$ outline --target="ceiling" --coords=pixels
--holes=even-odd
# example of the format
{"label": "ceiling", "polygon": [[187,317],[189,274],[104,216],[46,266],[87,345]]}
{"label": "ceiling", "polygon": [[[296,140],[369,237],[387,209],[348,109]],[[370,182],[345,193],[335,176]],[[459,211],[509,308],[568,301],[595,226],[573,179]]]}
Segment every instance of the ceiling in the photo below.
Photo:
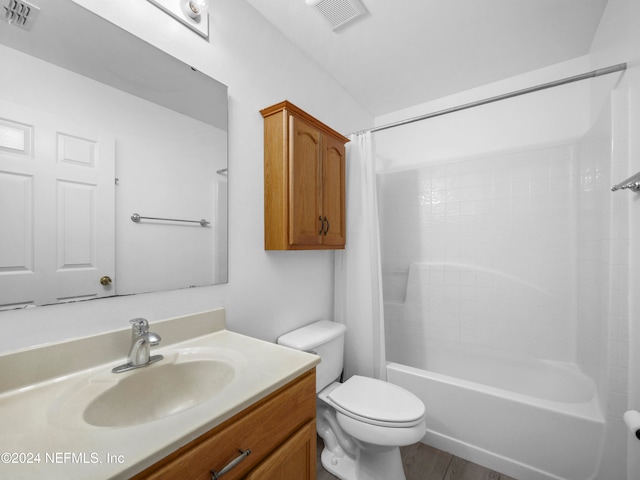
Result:
{"label": "ceiling", "polygon": [[333,31],[328,21],[314,8],[306,5],[305,0],[246,0],[280,31],[334,78],[375,116],[381,115],[587,54],[608,0],[362,0],[368,13]]}

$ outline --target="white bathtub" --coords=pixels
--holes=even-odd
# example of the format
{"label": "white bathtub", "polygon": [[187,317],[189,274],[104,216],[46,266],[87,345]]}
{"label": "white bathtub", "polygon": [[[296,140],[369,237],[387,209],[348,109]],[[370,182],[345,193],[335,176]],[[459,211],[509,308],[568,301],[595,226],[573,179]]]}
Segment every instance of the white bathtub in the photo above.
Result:
{"label": "white bathtub", "polygon": [[602,452],[605,423],[599,407],[594,382],[573,366],[561,363],[510,358],[490,352],[457,352],[448,346],[428,345],[425,349],[425,369],[410,367],[391,362],[387,364],[388,380],[407,389],[420,397],[426,405],[428,430],[423,441],[427,444],[508,475],[518,480],[589,480],[595,477]]}

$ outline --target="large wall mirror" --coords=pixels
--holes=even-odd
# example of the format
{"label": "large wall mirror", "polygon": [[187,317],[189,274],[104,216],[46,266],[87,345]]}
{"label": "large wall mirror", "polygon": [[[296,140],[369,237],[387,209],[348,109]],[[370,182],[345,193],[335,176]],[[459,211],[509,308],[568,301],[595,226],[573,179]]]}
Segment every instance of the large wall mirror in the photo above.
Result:
{"label": "large wall mirror", "polygon": [[227,282],[227,87],[68,0],[29,0],[40,9],[28,30],[0,20],[0,236],[0,309],[6,309],[216,284]]}

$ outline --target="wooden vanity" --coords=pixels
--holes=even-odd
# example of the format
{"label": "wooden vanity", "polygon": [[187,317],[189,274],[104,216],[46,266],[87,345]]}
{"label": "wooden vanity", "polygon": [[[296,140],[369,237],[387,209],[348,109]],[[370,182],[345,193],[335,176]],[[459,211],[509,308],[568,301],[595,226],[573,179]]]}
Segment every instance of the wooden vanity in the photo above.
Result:
{"label": "wooden vanity", "polygon": [[[117,479],[136,479],[207,480],[218,477],[224,480],[243,479],[304,480],[316,478],[315,376],[320,357],[225,330],[224,308],[209,311],[153,322],[151,329],[162,338],[163,347],[155,347],[154,353],[165,355],[163,360],[140,369],[114,374],[111,369],[122,362],[131,341],[131,327],[94,336],[0,354],[0,369],[7,373],[0,381],[0,423],[3,427],[0,446],[4,452],[16,452],[14,461],[6,461],[0,465],[0,478],[47,478],[52,480]],[[117,400],[115,408],[103,412],[99,424],[85,414],[97,402],[109,403],[102,394],[118,388],[132,391]],[[141,402],[150,416],[136,420]],[[179,368],[187,382],[175,379],[174,368]],[[214,369],[199,369],[203,362],[221,366]],[[207,394],[199,398],[198,381]],[[194,394],[186,400],[180,394],[186,390]],[[145,385],[142,395],[135,385]],[[219,385],[219,390],[207,390],[212,385]],[[164,388],[171,378],[170,388]]]}
{"label": "wooden vanity", "polygon": [[316,478],[315,373],[314,368],[268,396],[135,476],[135,480],[149,479],[154,480],[211,480],[214,469],[217,473],[248,449],[252,452],[222,477],[226,480],[246,479],[257,480],[311,480]]}

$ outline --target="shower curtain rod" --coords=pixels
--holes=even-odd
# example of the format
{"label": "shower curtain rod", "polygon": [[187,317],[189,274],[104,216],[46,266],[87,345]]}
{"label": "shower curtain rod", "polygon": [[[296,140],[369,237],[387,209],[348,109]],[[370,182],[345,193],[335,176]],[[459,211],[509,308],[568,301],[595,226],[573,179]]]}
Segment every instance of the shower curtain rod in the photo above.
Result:
{"label": "shower curtain rod", "polygon": [[472,102],[415,117],[357,132],[359,134],[370,132],[372,133],[440,116],[511,98],[579,81],[626,70],[628,64],[624,63],[620,63],[609,67],[598,69],[585,73],[523,89]]}

